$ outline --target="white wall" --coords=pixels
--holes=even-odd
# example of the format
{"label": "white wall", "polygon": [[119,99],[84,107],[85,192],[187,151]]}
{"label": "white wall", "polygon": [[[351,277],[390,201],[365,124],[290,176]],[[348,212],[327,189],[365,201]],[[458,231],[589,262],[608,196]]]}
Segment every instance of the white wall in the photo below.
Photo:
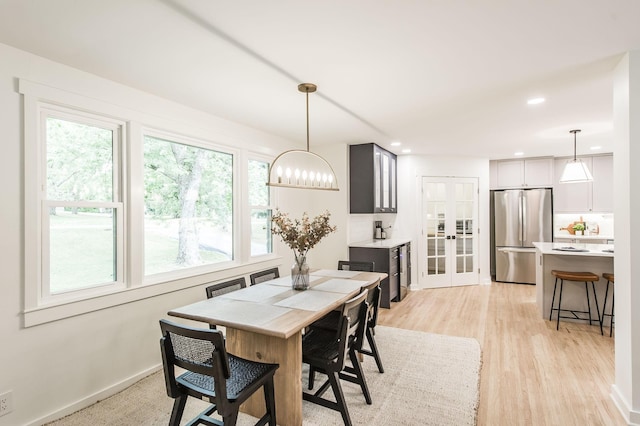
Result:
{"label": "white wall", "polygon": [[400,155],[398,159],[397,171],[398,191],[398,214],[354,214],[349,216],[349,243],[372,239],[373,225],[374,220],[382,220],[385,227],[390,225],[392,238],[409,238],[412,243],[412,283],[418,283],[419,261],[421,255],[418,243],[420,237],[422,210],[421,180],[423,176],[449,176],[478,178],[479,186],[478,206],[479,210],[479,258],[480,272],[479,283],[484,284],[490,284],[489,195],[489,159],[457,157],[455,158],[408,155]]}
{"label": "white wall", "polygon": [[[163,294],[114,307],[23,329],[24,285],[24,226],[23,130],[22,100],[17,88],[19,78],[28,80],[96,99],[159,118],[170,127],[189,128],[192,136],[201,137],[237,148],[274,155],[282,150],[292,148],[292,143],[97,77],[0,44],[0,122],[2,155],[0,159],[0,178],[3,184],[0,218],[0,258],[2,262],[2,278],[0,302],[0,393],[12,390],[14,411],[0,418],[0,426],[38,424],[61,416],[96,401],[142,377],[160,365],[158,319],[165,317],[168,310],[203,299],[204,293],[203,285]],[[211,274],[212,281],[230,276],[245,275],[253,271],[277,264],[282,260],[274,259],[263,264],[256,264]],[[303,193],[293,205],[301,205],[307,202]],[[282,205],[288,208],[292,205],[282,196]]]}
{"label": "white wall", "polygon": [[[331,213],[330,224],[337,226],[337,231],[328,235],[315,247],[308,252],[307,261],[311,269],[336,268],[338,260],[348,258],[347,236],[348,228],[348,189],[347,166],[347,146],[343,144],[333,144],[335,145],[310,146],[310,150],[326,159],[334,170],[337,180],[339,191],[310,190],[286,188],[275,188],[275,206],[288,213],[292,219],[300,218],[305,211],[312,218],[322,213],[326,210]],[[290,267],[294,261],[292,250],[282,242],[280,238],[276,236],[273,242],[278,245],[278,252],[283,256],[283,265],[281,269],[281,275],[289,275]]]}
{"label": "white wall", "polygon": [[478,253],[480,272],[479,283],[488,285],[491,281],[490,272],[490,229],[489,206],[489,160],[480,158],[450,157],[437,157],[409,155],[398,157],[398,211],[394,233],[405,236],[411,236],[413,240],[412,258],[412,283],[418,283],[417,274],[419,270],[419,257],[424,254],[418,251],[417,240],[420,234],[422,209],[421,205],[422,199],[421,191],[422,177],[465,177],[478,178],[478,194],[479,246]]}
{"label": "white wall", "polygon": [[615,258],[615,274],[616,278],[615,291],[615,383],[612,388],[612,397],[629,423],[640,426],[640,308],[640,288],[636,277],[640,276],[638,245],[640,238],[640,227],[634,226],[637,220],[636,214],[640,209],[640,194],[636,184],[640,179],[640,169],[636,166],[640,160],[640,146],[637,142],[640,138],[640,51],[633,51],[624,56],[614,71],[613,101],[614,136],[614,178],[615,216],[616,224],[614,232],[616,253]]}

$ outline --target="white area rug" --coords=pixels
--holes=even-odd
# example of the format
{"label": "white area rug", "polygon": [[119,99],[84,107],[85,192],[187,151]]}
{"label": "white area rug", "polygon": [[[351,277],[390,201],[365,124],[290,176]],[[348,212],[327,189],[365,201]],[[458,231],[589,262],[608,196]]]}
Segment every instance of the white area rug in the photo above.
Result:
{"label": "white area rug", "polygon": [[[359,425],[456,425],[475,425],[477,416],[481,359],[480,344],[474,339],[456,337],[378,326],[376,330],[376,337],[385,370],[384,375],[378,372],[373,357],[364,357],[365,374],[372,395],[373,405],[367,405],[357,385],[342,380],[343,388],[353,424]],[[166,425],[171,411],[173,400],[166,396],[162,371],[151,375],[123,391],[109,398],[51,424],[56,426],[143,425]],[[341,417],[338,412],[304,401],[303,406],[304,426],[343,425]],[[190,397],[183,418],[183,424],[198,414],[207,404]],[[254,425],[255,419],[242,414],[238,425]],[[316,378],[316,388],[321,383],[322,375]],[[306,389],[306,373],[303,377],[303,389]],[[328,397],[333,394],[329,389],[324,396]]]}

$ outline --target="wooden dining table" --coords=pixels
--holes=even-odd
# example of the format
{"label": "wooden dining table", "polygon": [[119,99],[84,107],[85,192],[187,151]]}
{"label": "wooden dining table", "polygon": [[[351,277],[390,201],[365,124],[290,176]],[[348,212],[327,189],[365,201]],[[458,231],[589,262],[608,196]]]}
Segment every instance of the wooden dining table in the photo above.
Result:
{"label": "wooden dining table", "polygon": [[[341,305],[359,292],[362,287],[384,279],[388,275],[381,273],[323,269],[314,271],[310,274],[310,289],[303,291],[291,290],[291,276],[281,277],[216,297],[171,310],[168,315],[225,327],[228,353],[255,361],[280,364],[274,378],[277,424],[285,426],[301,426],[302,419],[302,331],[309,325]],[[241,411],[259,418],[264,414],[265,406],[263,392],[259,391],[241,407]]]}

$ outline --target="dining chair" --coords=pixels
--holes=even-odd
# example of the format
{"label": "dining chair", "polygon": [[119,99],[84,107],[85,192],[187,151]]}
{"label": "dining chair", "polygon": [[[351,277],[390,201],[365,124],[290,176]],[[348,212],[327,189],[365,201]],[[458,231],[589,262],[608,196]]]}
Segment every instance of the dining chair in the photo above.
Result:
{"label": "dining chair", "polygon": [[[235,279],[211,285],[205,288],[206,294],[208,299],[232,292],[238,290],[242,288],[246,288],[246,280],[243,276]],[[212,324],[209,324],[210,329],[217,329],[216,325]]]}
{"label": "dining chair", "polygon": [[[357,353],[361,348],[365,331],[367,310],[367,291],[363,291],[343,304],[340,313],[340,320],[337,330],[330,330],[319,328],[311,328],[304,336],[302,342],[302,353],[303,363],[309,364],[309,390],[313,389],[316,371],[326,374],[327,379],[315,393],[303,392],[303,399],[308,401],[340,412],[345,425],[352,425],[340,380],[346,380],[360,385],[367,404],[372,404],[370,395],[360,360]],[[321,397],[330,386],[332,390],[335,401]],[[351,366],[346,365],[347,355],[351,362]]]}
{"label": "dining chair", "polygon": [[365,334],[369,347],[369,349],[362,347],[359,352],[364,355],[367,355],[373,357],[380,373],[384,373],[381,357],[374,337],[375,335],[375,329],[377,322],[381,293],[380,281],[379,280],[374,283],[362,288],[368,290],[367,297],[368,308],[367,315],[367,321]]}
{"label": "dining chair", "polygon": [[215,297],[234,291],[241,289],[246,287],[246,280],[243,276],[235,279],[211,285],[205,288],[206,292],[207,298],[211,298]]}
{"label": "dining chair", "polygon": [[[362,347],[359,351],[361,354],[373,357],[380,373],[384,373],[381,357],[375,339],[375,329],[377,321],[381,293],[380,280],[361,288],[361,291],[367,291],[367,305],[368,303],[365,335],[369,348]],[[335,330],[338,325],[340,316],[339,311],[333,311],[311,324],[307,329],[320,328],[331,330]]]}
{"label": "dining chair", "polygon": [[341,270],[362,271],[367,272],[374,272],[375,264],[372,260],[371,262],[367,261],[347,261],[339,260],[338,263],[338,269]]}
{"label": "dining chair", "polygon": [[250,279],[251,285],[253,285],[276,278],[280,277],[279,273],[279,269],[277,268],[272,268],[262,271],[250,274]]}
{"label": "dining chair", "polygon": [[[266,408],[266,412],[255,425],[276,425],[276,418],[273,376],[280,365],[250,361],[226,352],[223,335],[219,330],[201,329],[184,326],[164,320],[160,320],[162,335],[160,342],[167,395],[175,400],[168,425],[175,426],[179,425],[189,396],[210,402],[212,404],[189,424],[227,425],[236,425],[240,405],[257,391],[263,388]],[[210,417],[215,411],[221,416],[223,421]],[[176,376],[176,366],[187,371]]]}

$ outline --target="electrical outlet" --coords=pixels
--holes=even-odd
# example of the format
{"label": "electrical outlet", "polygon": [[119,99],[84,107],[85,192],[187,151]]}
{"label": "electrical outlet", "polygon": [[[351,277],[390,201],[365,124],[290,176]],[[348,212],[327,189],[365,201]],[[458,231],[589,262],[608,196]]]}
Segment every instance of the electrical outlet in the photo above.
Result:
{"label": "electrical outlet", "polygon": [[12,401],[12,393],[13,392],[9,391],[2,394],[0,394],[0,416],[7,414],[13,410]]}

